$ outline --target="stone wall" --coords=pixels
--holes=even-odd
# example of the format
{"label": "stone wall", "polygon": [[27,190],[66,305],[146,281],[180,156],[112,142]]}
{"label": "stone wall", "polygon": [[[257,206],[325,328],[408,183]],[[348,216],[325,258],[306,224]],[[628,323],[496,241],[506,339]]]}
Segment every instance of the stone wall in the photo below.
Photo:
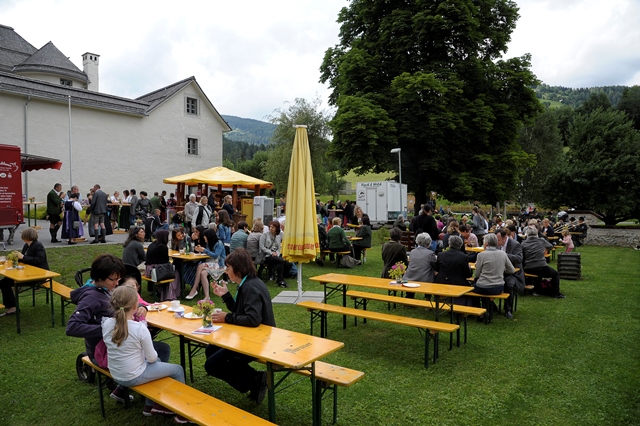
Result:
{"label": "stone wall", "polygon": [[609,246],[634,247],[640,244],[640,227],[615,227],[595,226],[589,228],[587,237],[584,243],[588,245]]}
{"label": "stone wall", "polygon": [[579,212],[571,212],[570,216],[576,216],[574,217],[585,216],[585,221],[589,227],[588,233],[584,243],[588,245],[609,246],[634,247],[640,244],[640,226],[616,226],[612,227],[596,224],[600,221],[592,212]]}

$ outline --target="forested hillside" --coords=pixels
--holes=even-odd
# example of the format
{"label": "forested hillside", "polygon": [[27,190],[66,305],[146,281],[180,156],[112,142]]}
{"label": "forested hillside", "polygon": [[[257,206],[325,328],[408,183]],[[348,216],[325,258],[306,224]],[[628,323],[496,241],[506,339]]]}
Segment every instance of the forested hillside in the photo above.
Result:
{"label": "forested hillside", "polygon": [[611,86],[584,88],[577,89],[558,86],[551,86],[544,84],[540,84],[535,90],[537,97],[542,101],[548,100],[558,102],[564,105],[576,108],[582,105],[588,99],[591,94],[601,92],[605,93],[614,107],[616,107],[622,96],[622,93],[626,86]]}
{"label": "forested hillside", "polygon": [[229,161],[235,165],[237,165],[242,162],[252,160],[256,152],[267,150],[267,145],[261,144],[257,144],[245,142],[229,140],[225,138],[223,141],[223,159]]}
{"label": "forested hillside", "polygon": [[271,137],[276,126],[273,124],[262,121],[226,115],[222,115],[232,129],[232,131],[224,134],[224,140],[245,142],[253,144],[266,145],[270,142]]}

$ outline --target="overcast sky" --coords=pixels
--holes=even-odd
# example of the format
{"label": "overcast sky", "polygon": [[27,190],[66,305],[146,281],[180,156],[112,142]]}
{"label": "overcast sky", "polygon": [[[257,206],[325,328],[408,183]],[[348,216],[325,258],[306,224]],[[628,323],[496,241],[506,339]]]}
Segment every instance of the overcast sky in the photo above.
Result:
{"label": "overcast sky", "polygon": [[[262,120],[296,98],[327,98],[329,90],[319,82],[319,69],[326,49],[337,44],[339,27],[336,21],[339,10],[348,4],[348,0],[279,0],[195,1],[139,0],[99,2],[72,0],[0,0],[0,24],[12,27],[27,41],[39,49],[50,41],[82,70],[81,55],[86,52],[100,54],[100,92],[134,98],[193,75],[220,113]],[[506,57],[531,53],[534,72],[543,83],[572,87],[640,84],[640,0],[516,0],[521,15]]]}

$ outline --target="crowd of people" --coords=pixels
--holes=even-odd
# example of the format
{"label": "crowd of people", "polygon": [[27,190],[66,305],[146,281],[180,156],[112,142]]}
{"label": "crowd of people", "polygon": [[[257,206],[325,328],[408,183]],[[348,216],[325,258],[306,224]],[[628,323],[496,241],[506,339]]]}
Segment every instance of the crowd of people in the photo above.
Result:
{"label": "crowd of people", "polygon": [[[90,279],[81,287],[72,291],[71,299],[77,306],[67,325],[67,335],[84,339],[86,352],[99,366],[108,367],[118,385],[110,395],[117,402],[126,402],[123,387],[136,386],[165,376],[184,382],[184,371],[180,366],[169,363],[170,346],[153,338],[157,330],[150,329],[145,321],[148,303],[140,296],[142,274],[149,276],[154,266],[169,262],[169,250],[180,250],[190,247],[194,252],[206,254],[212,261],[186,262],[176,259],[174,280],[164,288],[161,300],[178,300],[186,284],[192,286],[186,299],[193,299],[202,291],[205,300],[209,300],[211,291],[222,299],[228,312],[213,313],[212,322],[252,327],[276,324],[268,288],[260,277],[264,268],[280,287],[288,287],[284,279],[296,268],[281,256],[282,224],[277,219],[266,225],[257,217],[250,228],[246,221],[235,223],[231,218],[235,212],[230,196],[221,197],[221,205],[213,195],[199,198],[192,194],[182,213],[176,213],[174,204],[156,192],[150,200],[142,190],[138,199],[134,189],[125,192],[134,218],[139,208],[159,224],[151,230],[152,242],[145,251],[149,228],[132,220],[121,258],[108,254],[99,255],[91,264]],[[544,252],[554,247],[549,238],[559,231],[552,218],[503,221],[499,214],[490,219],[480,207],[474,207],[470,217],[439,216],[430,204],[425,204],[409,224],[400,215],[389,233],[390,240],[382,246],[383,277],[388,278],[390,269],[400,261],[407,265],[404,280],[471,286],[479,294],[494,295],[506,292],[511,295],[505,302],[505,317],[513,318],[513,296],[525,288],[525,273],[549,279],[536,283],[535,293],[562,299],[558,272],[548,265]],[[76,186],[64,195],[60,184],[56,184],[46,199],[52,242],[57,242],[57,233],[61,226],[63,238],[73,238],[82,204],[88,200],[95,243],[104,243],[108,225],[109,202],[120,201],[117,192],[109,197],[97,183],[83,201]],[[325,227],[324,205],[319,201],[317,216],[321,247],[335,253],[348,251],[358,260],[364,249],[371,247],[372,231],[368,215],[358,206],[346,201],[342,217],[336,215]],[[204,368],[208,375],[221,379],[260,405],[268,388],[266,374],[249,366],[253,358],[210,344],[205,350]],[[46,253],[35,229],[27,228],[20,234],[25,244],[22,251],[16,253],[21,262],[49,270]],[[229,280],[238,284],[236,296],[231,294],[225,283],[209,283],[207,270],[212,262],[219,268],[225,268]],[[15,314],[15,298],[12,281],[6,278],[0,281],[5,311],[1,316]],[[146,400],[142,415],[175,415],[170,410],[151,400]],[[563,220],[561,231],[567,251],[573,249],[571,222]],[[409,253],[401,240],[406,228],[415,234],[415,247]],[[352,223],[359,238],[353,242],[348,239],[343,228]],[[454,300],[455,304],[472,305],[478,299],[464,297]],[[588,232],[581,216],[574,225],[575,232]],[[480,253],[467,252],[466,247],[484,247]],[[176,423],[188,423],[187,419],[175,414]],[[471,268],[472,261],[475,265],[475,280]]]}
{"label": "crowd of people", "polygon": [[[418,281],[469,286],[473,286],[476,293],[488,295],[509,293],[509,298],[505,302],[505,317],[513,319],[513,302],[515,292],[523,293],[525,286],[525,273],[539,278],[534,281],[534,294],[562,298],[566,297],[561,292],[558,272],[549,266],[545,256],[554,246],[554,222],[552,217],[502,220],[500,214],[489,218],[479,206],[474,207],[470,216],[465,214],[458,217],[451,215],[443,216],[446,226],[430,204],[425,204],[409,224],[399,217],[390,233],[390,241],[384,244],[382,251],[383,269],[381,276],[388,279],[391,267],[400,261],[408,266],[403,279]],[[564,222],[564,216],[559,215],[564,224],[560,227],[566,252],[572,251],[577,234],[572,234],[570,223]],[[407,229],[415,235],[415,248],[408,253],[401,239]],[[480,304],[476,298],[462,297],[453,302],[464,305]],[[575,232],[588,232],[581,216],[575,224]],[[475,264],[475,279],[470,279],[473,275],[470,264]],[[483,251],[467,250],[474,247],[484,247]],[[414,297],[413,293],[408,293],[407,297]]]}

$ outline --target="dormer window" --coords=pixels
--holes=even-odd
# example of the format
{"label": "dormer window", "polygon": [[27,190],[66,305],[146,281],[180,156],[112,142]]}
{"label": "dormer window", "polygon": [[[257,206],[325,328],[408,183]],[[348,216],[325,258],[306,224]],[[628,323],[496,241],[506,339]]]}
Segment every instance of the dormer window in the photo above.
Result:
{"label": "dormer window", "polygon": [[67,79],[62,79],[61,77],[60,82],[60,84],[66,86],[72,87],[72,81]]}
{"label": "dormer window", "polygon": [[186,113],[189,115],[198,115],[198,99],[194,98],[187,97],[186,100]]}

